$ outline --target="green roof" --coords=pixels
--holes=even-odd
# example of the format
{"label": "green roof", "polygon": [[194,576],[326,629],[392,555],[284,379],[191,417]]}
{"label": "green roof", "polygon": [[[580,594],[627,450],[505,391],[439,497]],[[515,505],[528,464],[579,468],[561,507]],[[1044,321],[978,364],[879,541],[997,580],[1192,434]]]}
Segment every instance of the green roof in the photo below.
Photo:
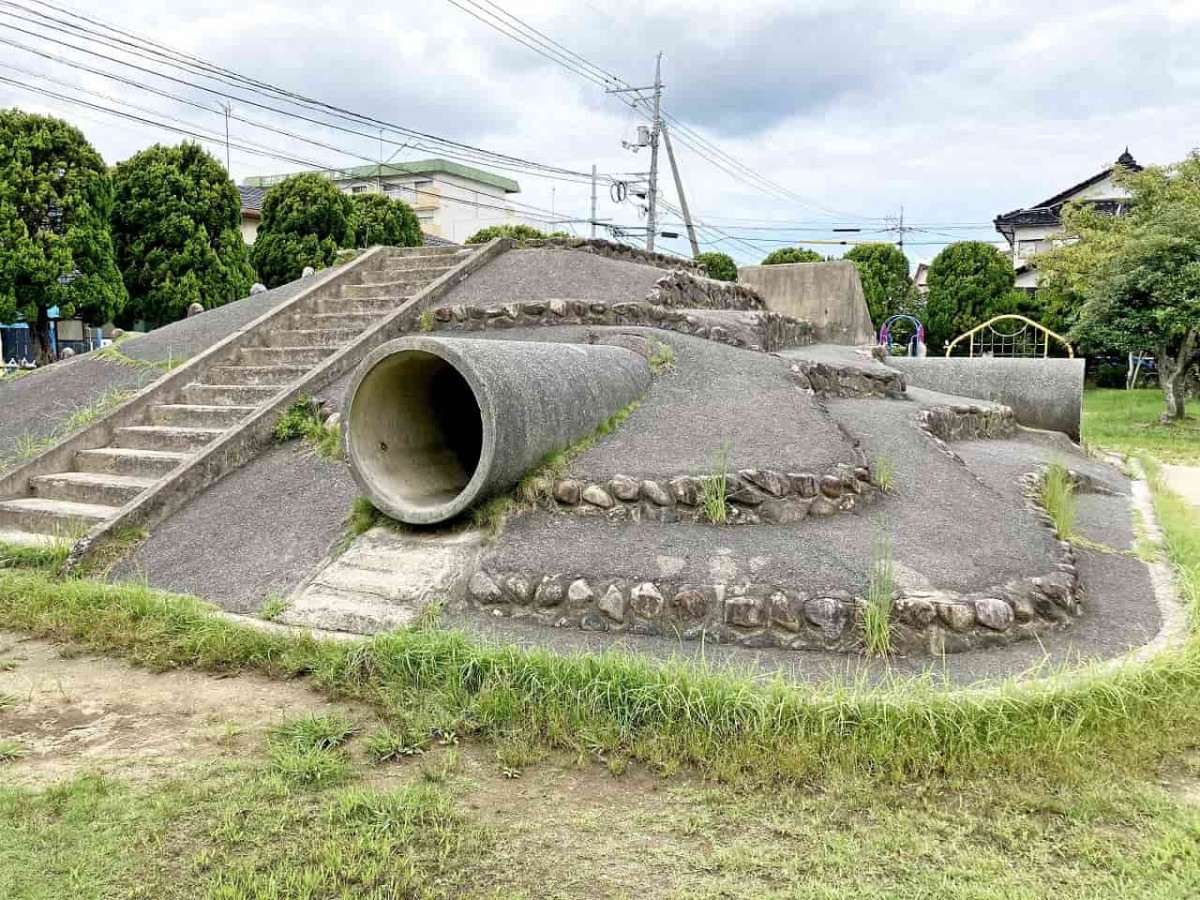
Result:
{"label": "green roof", "polygon": [[[369,165],[338,169],[315,170],[320,174],[333,180],[363,179],[403,175],[431,175],[439,173],[451,175],[489,185],[503,190],[507,193],[518,193],[521,189],[516,181],[493,173],[439,158],[412,161]],[[243,182],[247,186],[270,187],[297,173],[246,177]]]}

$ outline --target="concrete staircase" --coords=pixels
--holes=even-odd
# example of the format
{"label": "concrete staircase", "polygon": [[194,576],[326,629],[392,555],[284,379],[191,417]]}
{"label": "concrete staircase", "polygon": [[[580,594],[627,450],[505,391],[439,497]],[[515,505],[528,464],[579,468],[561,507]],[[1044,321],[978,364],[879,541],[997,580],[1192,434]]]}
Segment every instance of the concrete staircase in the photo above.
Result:
{"label": "concrete staircase", "polygon": [[455,247],[390,249],[378,268],[364,271],[354,283],[344,283],[331,293],[310,298],[280,319],[259,327],[248,343],[209,364],[197,380],[178,389],[166,390],[144,409],[141,423],[114,427],[107,446],[75,451],[69,470],[30,476],[26,495],[0,499],[0,543],[37,546],[64,539],[74,541],[97,524],[114,517],[125,506],[247,418],[342,347],[351,342],[418,291],[464,261],[472,252]]}

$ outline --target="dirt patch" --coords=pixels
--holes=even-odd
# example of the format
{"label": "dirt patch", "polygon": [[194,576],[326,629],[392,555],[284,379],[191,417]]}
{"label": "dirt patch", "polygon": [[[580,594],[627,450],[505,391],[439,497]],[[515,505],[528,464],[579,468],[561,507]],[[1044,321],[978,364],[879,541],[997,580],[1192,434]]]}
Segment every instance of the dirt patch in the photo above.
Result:
{"label": "dirt patch", "polygon": [[310,712],[348,711],[349,707],[324,700],[301,683],[288,683],[250,674],[224,679],[187,670],[152,674],[100,656],[78,654],[71,648],[0,630],[0,657],[11,668],[0,672],[0,693],[10,695],[14,704],[0,713],[0,738],[17,741],[27,749],[25,757],[4,765],[4,778],[10,782],[42,782],[66,780],[83,771],[104,771],[135,778],[146,776],[159,766],[244,752],[251,747],[262,747],[263,730],[284,720]]}

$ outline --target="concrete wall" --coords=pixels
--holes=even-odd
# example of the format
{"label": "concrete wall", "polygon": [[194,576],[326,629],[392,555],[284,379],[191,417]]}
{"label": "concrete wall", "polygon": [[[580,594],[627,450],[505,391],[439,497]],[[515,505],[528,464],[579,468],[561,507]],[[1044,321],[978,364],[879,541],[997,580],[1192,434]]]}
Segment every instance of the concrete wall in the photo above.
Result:
{"label": "concrete wall", "polygon": [[739,269],[739,282],[753,288],[762,296],[768,310],[812,322],[817,342],[853,345],[874,343],[874,332],[857,270],[853,262],[841,260],[832,262],[743,267]]}
{"label": "concrete wall", "polygon": [[1064,432],[1074,440],[1079,440],[1085,363],[1084,359],[1033,359],[941,357],[913,358],[895,357],[885,360],[886,364],[904,373],[910,385],[948,394],[1002,403],[1012,408],[1021,424],[1030,427]]}

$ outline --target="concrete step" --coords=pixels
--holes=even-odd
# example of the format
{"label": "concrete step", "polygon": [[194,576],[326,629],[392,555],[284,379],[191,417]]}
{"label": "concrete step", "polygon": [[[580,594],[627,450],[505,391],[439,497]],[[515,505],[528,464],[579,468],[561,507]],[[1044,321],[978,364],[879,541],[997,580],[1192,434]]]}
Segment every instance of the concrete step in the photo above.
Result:
{"label": "concrete step", "polygon": [[221,365],[212,367],[205,380],[213,384],[246,385],[283,385],[295,380],[309,371],[310,367],[301,365],[257,366]]}
{"label": "concrete step", "polygon": [[416,293],[429,282],[424,279],[408,279],[359,284],[341,285],[341,296],[347,300],[385,296],[390,297],[408,296]]}
{"label": "concrete step", "polygon": [[270,347],[249,347],[241,349],[238,353],[239,363],[251,366],[257,365],[270,366],[278,365],[315,366],[337,350],[338,346],[314,346],[302,347],[274,346]]}
{"label": "concrete step", "polygon": [[224,434],[224,429],[195,428],[191,427],[149,425],[122,427],[115,429],[112,446],[120,448],[192,453]]}
{"label": "concrete step", "polygon": [[357,338],[362,331],[354,329],[323,329],[313,328],[307,329],[280,330],[267,333],[267,339],[272,347],[338,347]]}
{"label": "concrete step", "polygon": [[454,266],[446,266],[444,267],[424,267],[411,269],[397,270],[386,269],[382,271],[366,274],[355,284],[359,286],[374,285],[384,285],[396,282],[407,282],[417,284],[427,284],[435,280]]}
{"label": "concrete step", "polygon": [[134,476],[157,479],[169,473],[189,458],[190,454],[181,452],[142,450],[123,448],[108,447],[79,451],[75,455],[75,468],[81,472],[103,473]]}
{"label": "concrete step", "polygon": [[293,316],[293,326],[300,329],[313,328],[321,330],[339,330],[356,331],[360,333],[381,320],[381,312],[347,310],[299,314]]}
{"label": "concrete step", "polygon": [[454,257],[399,257],[385,260],[382,270],[372,274],[376,276],[385,273],[420,273],[431,278],[436,277],[461,263],[462,259]]}
{"label": "concrete step", "polygon": [[467,256],[474,252],[475,248],[460,246],[420,246],[422,247],[394,248],[389,251],[388,259],[403,258],[439,257],[460,255]]}
{"label": "concrete step", "polygon": [[35,497],[27,497],[0,501],[0,530],[23,531],[65,537],[77,537],[94,525],[111,517],[118,511],[119,507],[114,506],[44,499]]}
{"label": "concrete step", "polygon": [[282,389],[276,386],[248,385],[217,385],[192,383],[182,389],[182,400],[186,403],[193,403],[202,405],[233,406],[259,406],[267,401]]}
{"label": "concrete step", "polygon": [[52,500],[62,500],[119,507],[130,501],[156,482],[154,478],[82,472],[64,472],[50,475],[36,476],[31,479],[31,492],[36,497]]}
{"label": "concrete step", "polygon": [[0,531],[0,545],[37,548],[48,548],[65,539],[69,539],[69,536],[60,537],[56,535],[10,530]]}
{"label": "concrete step", "polygon": [[155,425],[165,425],[201,428],[216,428],[225,429],[233,426],[256,410],[254,406],[212,406],[185,404],[162,404],[149,407],[149,423]]}
{"label": "concrete step", "polygon": [[387,313],[399,307],[408,298],[404,296],[379,296],[377,297],[357,298],[352,300],[338,297],[322,297],[315,301],[314,311],[311,315],[334,314],[338,315],[351,314],[368,314],[379,316]]}

